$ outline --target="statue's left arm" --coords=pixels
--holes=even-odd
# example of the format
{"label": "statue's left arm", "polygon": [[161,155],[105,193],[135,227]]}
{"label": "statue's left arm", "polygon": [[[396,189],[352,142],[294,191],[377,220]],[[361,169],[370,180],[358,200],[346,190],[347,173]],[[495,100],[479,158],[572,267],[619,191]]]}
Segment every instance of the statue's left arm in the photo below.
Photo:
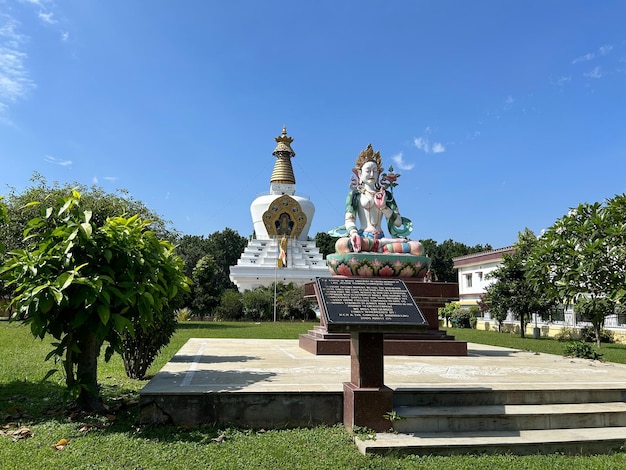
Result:
{"label": "statue's left arm", "polygon": [[396,237],[407,238],[412,231],[413,225],[411,220],[400,215],[398,208],[392,193],[386,189],[385,194],[385,204],[381,210],[387,219],[388,223],[388,229],[391,235]]}

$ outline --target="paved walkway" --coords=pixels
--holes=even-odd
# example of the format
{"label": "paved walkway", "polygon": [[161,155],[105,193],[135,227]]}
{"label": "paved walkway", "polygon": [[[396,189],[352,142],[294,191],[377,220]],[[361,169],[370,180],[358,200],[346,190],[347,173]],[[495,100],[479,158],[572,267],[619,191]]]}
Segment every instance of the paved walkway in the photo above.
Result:
{"label": "paved walkway", "polygon": [[[180,393],[217,392],[221,391],[238,392],[298,391],[342,392],[342,383],[350,380],[350,358],[346,356],[315,356],[299,348],[297,340],[221,339],[198,339],[189,340],[181,349],[145,387],[142,392],[154,394],[176,392]],[[571,358],[475,344],[468,344],[468,357],[420,356],[386,356],[384,360],[385,368],[385,384],[391,388],[488,387],[495,389],[518,388],[522,385],[526,388],[548,389],[563,388],[578,388],[584,385],[590,388],[626,387],[626,365]]]}

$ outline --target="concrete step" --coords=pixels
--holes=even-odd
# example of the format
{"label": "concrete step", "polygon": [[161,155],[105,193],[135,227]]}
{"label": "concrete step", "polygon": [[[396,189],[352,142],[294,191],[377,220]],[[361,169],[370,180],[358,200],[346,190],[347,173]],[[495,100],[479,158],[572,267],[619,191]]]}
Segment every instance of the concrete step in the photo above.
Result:
{"label": "concrete step", "polygon": [[460,432],[483,431],[504,431],[575,428],[626,427],[626,402],[611,402],[609,403],[581,403],[559,404],[457,406],[412,406],[395,407],[394,410],[401,419],[395,421],[393,426],[395,431],[404,433],[417,432]]}
{"label": "concrete step", "polygon": [[544,404],[597,403],[608,402],[626,402],[626,389],[620,388],[601,388],[591,387],[583,388],[579,387],[569,388],[565,387],[536,389],[530,388],[496,389],[483,387],[454,389],[446,388],[419,388],[413,389],[405,388],[394,391],[394,407],[411,406],[460,406]]}
{"label": "concrete step", "polygon": [[605,428],[585,428],[540,430],[438,433],[377,433],[374,439],[361,439],[355,436],[355,443],[362,454],[386,454],[392,452],[396,454],[437,455],[484,454],[504,454],[509,453],[518,455],[562,453],[569,455],[606,453],[626,445],[626,427],[609,427]]}

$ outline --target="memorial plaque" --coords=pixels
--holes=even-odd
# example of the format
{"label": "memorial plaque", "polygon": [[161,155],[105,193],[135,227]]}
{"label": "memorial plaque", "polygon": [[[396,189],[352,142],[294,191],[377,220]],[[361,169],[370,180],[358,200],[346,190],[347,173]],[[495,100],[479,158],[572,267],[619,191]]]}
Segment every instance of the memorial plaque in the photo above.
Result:
{"label": "memorial plaque", "polygon": [[329,332],[336,331],[370,331],[389,332],[421,330],[427,327],[428,323],[402,280],[396,279],[348,278],[317,278],[316,285],[321,313],[324,317]]}

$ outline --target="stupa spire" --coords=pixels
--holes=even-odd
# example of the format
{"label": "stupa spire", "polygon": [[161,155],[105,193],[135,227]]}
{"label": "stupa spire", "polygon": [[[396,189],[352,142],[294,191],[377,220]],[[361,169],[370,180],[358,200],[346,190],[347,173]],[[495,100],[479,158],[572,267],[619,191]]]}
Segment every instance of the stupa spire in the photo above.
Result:
{"label": "stupa spire", "polygon": [[275,138],[277,145],[273,152],[276,159],[270,182],[272,184],[294,184],[296,183],[290,158],[295,157],[295,153],[290,146],[294,139],[288,136],[287,133],[286,126],[283,126],[282,134]]}

